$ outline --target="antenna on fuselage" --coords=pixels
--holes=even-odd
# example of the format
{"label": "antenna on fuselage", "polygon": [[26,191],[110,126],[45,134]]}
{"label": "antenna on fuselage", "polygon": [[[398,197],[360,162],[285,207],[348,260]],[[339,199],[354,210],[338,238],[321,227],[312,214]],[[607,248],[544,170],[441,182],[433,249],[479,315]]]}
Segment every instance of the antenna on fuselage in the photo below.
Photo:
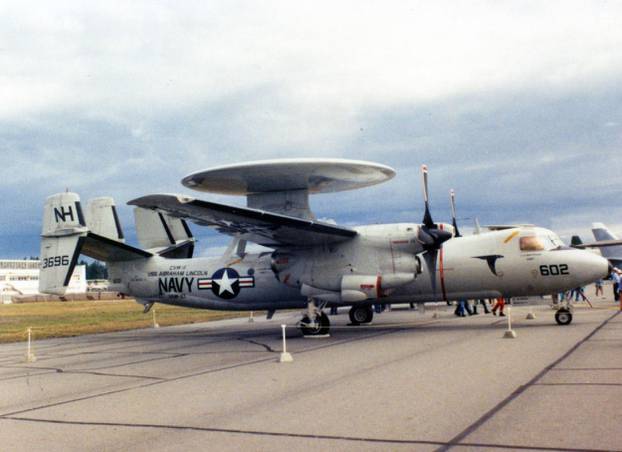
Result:
{"label": "antenna on fuselage", "polygon": [[475,225],[473,234],[475,235],[479,235],[481,232],[481,227],[479,221],[477,217],[475,217],[474,221]]}

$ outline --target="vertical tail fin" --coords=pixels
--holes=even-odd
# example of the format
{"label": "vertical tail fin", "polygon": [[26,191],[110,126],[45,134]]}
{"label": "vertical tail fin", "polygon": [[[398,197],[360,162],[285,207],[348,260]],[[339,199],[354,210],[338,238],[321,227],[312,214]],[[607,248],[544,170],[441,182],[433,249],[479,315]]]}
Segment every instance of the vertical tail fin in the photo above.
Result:
{"label": "vertical tail fin", "polygon": [[117,241],[124,242],[124,236],[117,213],[114,200],[110,197],[101,197],[89,200],[86,211],[86,224],[89,230],[97,235]]}
{"label": "vertical tail fin", "polygon": [[144,208],[136,207],[134,211],[135,222],[137,238],[143,248],[154,251],[158,251],[160,255],[167,257],[188,258],[192,257],[194,246],[194,238],[185,220],[168,215],[168,214]]}
{"label": "vertical tail fin", "polygon": [[[592,231],[596,241],[614,240],[618,240],[618,237],[613,233],[602,223],[592,223]],[[600,248],[601,255],[608,259],[617,267],[622,261],[622,245],[618,246],[611,246]]]}
{"label": "vertical tail fin", "polygon": [[63,295],[68,285],[80,253],[81,244],[88,232],[82,211],[79,196],[74,193],[60,193],[47,198],[44,208],[41,247],[41,265],[39,283],[39,292]]}
{"label": "vertical tail fin", "polygon": [[79,256],[83,254],[98,260],[110,263],[137,260],[151,257],[152,253],[133,247],[123,243],[123,236],[112,198],[97,198],[88,203],[86,222],[81,209],[79,196],[74,193],[59,193],[47,198],[44,208],[41,248],[41,264],[39,284],[39,292],[60,295],[64,295]]}
{"label": "vertical tail fin", "polygon": [[616,240],[619,238],[614,234],[602,223],[592,223],[592,231],[594,236],[597,241],[610,240]]}

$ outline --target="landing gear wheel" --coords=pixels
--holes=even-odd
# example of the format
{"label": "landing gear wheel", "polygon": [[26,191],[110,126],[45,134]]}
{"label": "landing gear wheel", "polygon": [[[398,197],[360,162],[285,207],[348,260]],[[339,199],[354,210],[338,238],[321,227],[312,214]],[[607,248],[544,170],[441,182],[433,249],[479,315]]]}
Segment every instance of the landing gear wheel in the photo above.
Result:
{"label": "landing gear wheel", "polygon": [[555,319],[558,325],[567,325],[571,323],[572,321],[573,316],[571,312],[567,309],[563,308],[558,310],[557,310],[555,314]]}
{"label": "landing gear wheel", "polygon": [[353,306],[349,312],[349,317],[352,325],[358,325],[364,323],[369,323],[372,321],[374,312],[371,306]]}
{"label": "landing gear wheel", "polygon": [[322,311],[318,316],[316,323],[312,323],[308,315],[304,315],[300,322],[300,329],[304,337],[305,336],[321,336],[329,334],[330,328],[330,322],[329,318],[327,314]]}

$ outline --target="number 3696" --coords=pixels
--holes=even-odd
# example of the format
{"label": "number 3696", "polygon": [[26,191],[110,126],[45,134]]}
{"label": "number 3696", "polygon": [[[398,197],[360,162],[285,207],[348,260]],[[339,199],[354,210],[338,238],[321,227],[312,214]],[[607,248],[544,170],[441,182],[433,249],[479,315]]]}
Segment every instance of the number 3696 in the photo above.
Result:
{"label": "number 3696", "polygon": [[62,256],[55,256],[43,259],[42,262],[41,268],[43,269],[52,267],[63,266],[69,265],[69,257],[68,255],[64,255]]}

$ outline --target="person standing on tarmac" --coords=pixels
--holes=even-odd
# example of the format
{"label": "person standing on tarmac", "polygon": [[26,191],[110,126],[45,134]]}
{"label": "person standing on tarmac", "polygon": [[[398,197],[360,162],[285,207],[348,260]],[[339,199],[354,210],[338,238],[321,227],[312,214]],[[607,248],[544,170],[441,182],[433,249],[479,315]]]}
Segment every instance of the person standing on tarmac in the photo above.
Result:
{"label": "person standing on tarmac", "polygon": [[485,314],[489,314],[491,312],[490,311],[486,303],[485,299],[478,299],[480,300],[475,300],[473,306],[473,312],[474,314],[478,314],[478,312],[477,307],[478,303],[482,306]]}
{"label": "person standing on tarmac", "polygon": [[604,294],[603,293],[603,281],[604,280],[600,279],[595,282],[595,295],[596,297],[601,296],[601,298]]}
{"label": "person standing on tarmac", "polygon": [[457,301],[456,308],[454,312],[455,315],[461,317],[465,317],[465,310],[466,300],[462,299],[461,299]]}
{"label": "person standing on tarmac", "polygon": [[504,311],[505,301],[503,297],[501,296],[496,299],[495,304],[492,309],[492,310],[493,315],[497,315],[496,314],[497,309],[499,309],[499,316],[505,316]]}
{"label": "person standing on tarmac", "polygon": [[619,270],[615,267],[611,274],[611,278],[613,282],[612,287],[613,285],[613,289],[614,299],[616,302],[619,301],[619,287],[621,279],[620,277]]}

